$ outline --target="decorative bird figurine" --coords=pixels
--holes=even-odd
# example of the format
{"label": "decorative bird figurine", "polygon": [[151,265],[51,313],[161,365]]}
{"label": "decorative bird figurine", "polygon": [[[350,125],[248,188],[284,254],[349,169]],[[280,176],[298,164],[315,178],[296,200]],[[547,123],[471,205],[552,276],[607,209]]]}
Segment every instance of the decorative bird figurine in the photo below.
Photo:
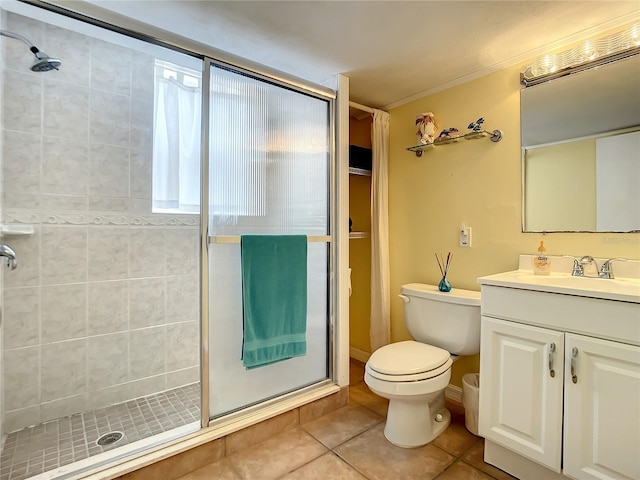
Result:
{"label": "decorative bird figurine", "polygon": [[468,129],[472,130],[474,132],[478,132],[482,130],[482,125],[485,121],[484,117],[480,117],[476,122],[473,122],[468,125]]}
{"label": "decorative bird figurine", "polygon": [[440,135],[436,138],[442,140],[450,138],[452,133],[458,132],[458,128],[452,127],[444,130],[439,134]]}

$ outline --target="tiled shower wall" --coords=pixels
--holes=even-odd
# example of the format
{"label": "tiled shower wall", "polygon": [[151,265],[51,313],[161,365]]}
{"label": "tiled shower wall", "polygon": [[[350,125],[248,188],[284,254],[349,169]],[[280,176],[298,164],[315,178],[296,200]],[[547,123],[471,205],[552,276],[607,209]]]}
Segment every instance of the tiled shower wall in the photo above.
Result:
{"label": "tiled shower wall", "polygon": [[104,406],[197,381],[199,357],[198,216],[190,215],[151,214],[154,57],[5,11],[3,28],[23,35],[40,48],[64,61],[60,71],[36,74],[28,70],[33,57],[22,42],[2,38],[4,52],[2,129],[3,225],[33,225],[34,235],[5,235],[1,241],[16,250],[20,267],[3,273],[4,372],[3,405],[4,433],[62,416]]}

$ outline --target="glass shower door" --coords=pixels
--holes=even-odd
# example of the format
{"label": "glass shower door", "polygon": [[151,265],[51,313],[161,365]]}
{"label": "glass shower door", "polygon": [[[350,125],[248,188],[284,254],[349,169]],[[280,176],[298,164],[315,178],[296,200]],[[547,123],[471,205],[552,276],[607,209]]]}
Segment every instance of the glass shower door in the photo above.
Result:
{"label": "glass shower door", "polygon": [[[280,395],[327,380],[329,375],[330,270],[331,260],[330,226],[331,188],[331,100],[220,65],[212,64],[210,73],[209,178],[208,226],[209,288],[209,418],[215,418]],[[242,362],[243,316],[240,237],[244,234],[307,235],[307,318],[305,355],[252,369],[245,369]]]}

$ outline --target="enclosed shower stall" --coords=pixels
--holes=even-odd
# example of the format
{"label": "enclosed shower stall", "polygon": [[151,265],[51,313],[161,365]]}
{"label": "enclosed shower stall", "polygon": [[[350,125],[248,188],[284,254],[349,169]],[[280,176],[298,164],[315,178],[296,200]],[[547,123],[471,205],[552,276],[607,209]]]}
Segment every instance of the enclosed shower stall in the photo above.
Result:
{"label": "enclosed shower stall", "polygon": [[[332,239],[335,222],[334,175],[333,92],[278,79],[125,31],[18,2],[3,2],[0,12],[1,44],[1,243],[16,254],[17,269],[3,269],[0,338],[0,436],[3,440],[0,480],[18,480],[73,464],[82,469],[205,427],[217,420],[309,386],[332,383],[332,315],[336,254]],[[308,241],[306,355],[247,371],[242,365],[243,321],[240,238],[248,234],[305,235]],[[40,46],[56,58],[42,54]]]}
{"label": "enclosed shower stall", "polygon": [[[3,433],[8,435],[3,451],[0,478],[21,478],[55,468],[174,427],[199,421],[199,270],[198,265],[199,215],[190,213],[155,213],[152,204],[153,139],[156,58],[166,59],[201,70],[200,61],[107,32],[77,31],[9,11],[3,13],[2,30],[24,33],[25,37],[57,54],[64,62],[60,69],[35,73],[28,68],[32,60],[23,42],[3,38],[2,155],[2,241],[16,252],[19,268],[3,271]],[[103,445],[97,443],[102,435],[112,433]]]}

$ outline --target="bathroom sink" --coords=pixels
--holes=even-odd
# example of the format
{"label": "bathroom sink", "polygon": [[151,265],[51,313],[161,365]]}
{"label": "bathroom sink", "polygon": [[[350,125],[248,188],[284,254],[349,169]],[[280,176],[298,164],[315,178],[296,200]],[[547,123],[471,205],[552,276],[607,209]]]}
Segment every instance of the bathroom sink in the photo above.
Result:
{"label": "bathroom sink", "polygon": [[640,280],[622,278],[608,279],[589,277],[572,276],[567,274],[553,273],[547,276],[535,275],[528,271],[517,271],[513,272],[514,281],[538,284],[585,290],[590,290],[616,292],[640,295]]}
{"label": "bathroom sink", "polygon": [[621,278],[609,279],[589,277],[579,277],[564,273],[554,272],[547,276],[533,274],[532,270],[517,270],[481,278],[479,283],[531,290],[537,290],[574,295],[640,303],[640,280],[632,278]]}

